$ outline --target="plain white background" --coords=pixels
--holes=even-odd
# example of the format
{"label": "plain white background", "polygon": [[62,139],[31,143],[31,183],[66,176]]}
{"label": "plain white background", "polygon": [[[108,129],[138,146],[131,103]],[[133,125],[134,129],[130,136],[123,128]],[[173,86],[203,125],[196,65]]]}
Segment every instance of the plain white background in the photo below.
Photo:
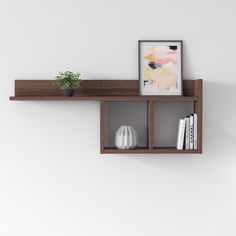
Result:
{"label": "plain white background", "polygon": [[[58,0],[0,0],[0,7],[0,147],[0,236],[73,236],[77,235],[90,236],[144,236],[189,236],[220,236],[225,235],[232,236],[236,235],[236,110],[236,59],[235,0],[162,1],[156,0],[134,1],[121,0],[117,1],[101,0],[94,1]],[[99,155],[99,103],[93,102],[9,102],[8,97],[14,93],[14,79],[52,79],[59,70],[72,70],[81,72],[83,79],[137,79],[137,43],[138,39],[184,39],[184,78],[191,79],[204,78],[204,155]]]}

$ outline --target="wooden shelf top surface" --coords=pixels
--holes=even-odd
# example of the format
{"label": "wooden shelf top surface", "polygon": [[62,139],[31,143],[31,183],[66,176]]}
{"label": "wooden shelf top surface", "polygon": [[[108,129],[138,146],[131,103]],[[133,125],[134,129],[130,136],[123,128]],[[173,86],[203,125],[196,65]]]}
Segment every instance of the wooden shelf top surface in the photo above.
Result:
{"label": "wooden shelf top surface", "polygon": [[59,88],[52,84],[52,80],[15,80],[15,96],[11,96],[9,100],[16,101],[81,101],[91,101],[114,100],[129,100],[140,101],[144,100],[163,101],[197,101],[199,97],[196,97],[194,92],[195,84],[201,82],[201,80],[183,80],[183,96],[139,96],[139,80],[83,80],[80,88],[75,92],[74,96],[70,97],[62,96]]}

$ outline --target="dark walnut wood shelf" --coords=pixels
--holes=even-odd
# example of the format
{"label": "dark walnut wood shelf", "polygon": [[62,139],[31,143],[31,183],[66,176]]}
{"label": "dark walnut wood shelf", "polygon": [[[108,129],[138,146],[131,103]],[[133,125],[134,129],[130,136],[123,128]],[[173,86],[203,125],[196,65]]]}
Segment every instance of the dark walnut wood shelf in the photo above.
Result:
{"label": "dark walnut wood shelf", "polygon": [[102,153],[107,154],[121,153],[125,154],[129,154],[134,153],[134,154],[141,153],[148,153],[148,148],[146,147],[141,147],[133,149],[125,150],[121,150],[114,147],[105,147],[102,152]]}
{"label": "dark walnut wood shelf", "polygon": [[114,147],[105,147],[102,152],[102,153],[107,154],[112,154],[116,153],[125,154],[143,154],[147,153],[152,154],[199,154],[202,152],[199,150],[178,150],[174,147],[161,147],[157,148],[149,149],[146,147],[140,147],[133,149],[125,150],[121,150]]}
{"label": "dark walnut wood shelf", "polygon": [[98,96],[78,96],[76,95],[72,97],[56,96],[11,96],[10,99],[12,101],[103,101],[101,100],[113,101],[117,100],[118,101],[142,101],[146,100],[161,101],[197,101],[197,97],[185,96],[154,96],[156,97],[150,96]]}
{"label": "dark walnut wood shelf", "polygon": [[183,96],[139,96],[139,80],[86,80],[82,81],[81,87],[77,90],[73,97],[68,97],[62,96],[59,89],[54,84],[53,86],[52,80],[15,80],[15,96],[11,96],[9,100],[30,101],[50,100],[55,101],[57,100],[62,101],[90,101],[113,100],[144,100],[173,101],[177,100],[182,101],[196,101],[198,98],[194,94],[193,87],[194,89],[194,80],[183,80]]}
{"label": "dark walnut wood shelf", "polygon": [[[8,98],[12,101],[96,101],[100,102],[100,151],[104,154],[137,154],[141,153],[154,154],[170,153],[177,154],[198,154],[202,153],[202,91],[203,81],[200,79],[196,80],[183,80],[183,96],[139,96],[139,80],[83,80],[81,86],[76,92],[73,97],[68,97],[62,96],[58,87],[54,86],[52,80],[15,80],[15,95]],[[161,147],[156,143],[154,130],[156,122],[160,122],[155,117],[156,112],[153,111],[162,103],[167,104],[172,103],[184,105],[190,102],[193,106],[193,112],[198,114],[198,150],[178,150],[174,147]],[[140,129],[142,145],[147,146],[129,150],[119,150],[113,147],[114,145],[114,133],[117,128],[117,125],[122,122],[132,121],[131,125],[136,122],[136,126]],[[123,119],[116,124],[110,121],[107,114],[109,109],[111,109],[110,113],[111,115],[114,109],[118,107],[118,119],[120,115]],[[136,120],[128,120],[131,118],[125,113],[132,113],[135,106],[136,113],[136,117],[142,117],[141,124],[137,124]],[[124,106],[126,110],[122,112],[122,104],[126,104]],[[111,126],[111,130],[108,130],[108,125],[109,121]],[[131,109],[127,109],[127,107],[130,103]],[[167,146],[174,146],[169,142]],[[172,135],[177,135],[174,131]],[[117,115],[115,119],[117,123]]]}

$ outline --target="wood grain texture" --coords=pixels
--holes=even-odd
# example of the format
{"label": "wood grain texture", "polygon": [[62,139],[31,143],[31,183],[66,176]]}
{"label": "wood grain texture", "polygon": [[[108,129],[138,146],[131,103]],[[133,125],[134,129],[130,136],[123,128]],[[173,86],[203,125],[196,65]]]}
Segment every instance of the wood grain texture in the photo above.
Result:
{"label": "wood grain texture", "polygon": [[105,154],[200,154],[202,153],[198,150],[178,150],[174,147],[165,147],[149,149],[147,148],[140,148],[125,150],[120,150],[116,148],[112,147],[105,147],[102,153]]}
{"label": "wood grain texture", "polygon": [[202,109],[203,101],[203,81],[202,80],[196,81],[195,80],[194,93],[198,100],[194,101],[194,112],[198,114],[198,121],[197,138],[198,136],[197,145],[197,149],[201,154],[202,152],[202,147],[203,139],[202,135],[203,119],[203,107]]}
{"label": "wood grain texture", "polygon": [[[138,82],[134,80],[83,80],[80,87],[76,92],[74,96],[83,96],[81,97],[89,96],[93,97],[104,96],[134,96],[138,94]],[[52,80],[15,80],[15,96],[61,96],[60,89],[54,85]]]}
{"label": "wood grain texture", "polygon": [[10,100],[63,100],[67,101],[76,100],[86,100],[90,101],[95,100],[192,100],[192,101],[197,99],[194,93],[194,80],[183,80],[183,96],[139,96],[139,80],[86,80],[82,81],[81,86],[76,92],[73,97],[66,97],[62,96],[58,87],[54,85],[52,80],[15,80],[15,96],[10,97]]}

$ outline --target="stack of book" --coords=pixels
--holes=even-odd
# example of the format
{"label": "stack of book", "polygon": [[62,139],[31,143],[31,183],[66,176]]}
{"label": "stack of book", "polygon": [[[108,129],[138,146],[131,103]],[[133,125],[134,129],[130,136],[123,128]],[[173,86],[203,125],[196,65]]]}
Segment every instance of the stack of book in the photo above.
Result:
{"label": "stack of book", "polygon": [[197,129],[198,117],[196,113],[192,114],[190,114],[190,115],[182,119],[179,119],[178,133],[177,138],[177,144],[176,148],[179,150],[184,150],[182,149],[189,150],[196,150],[197,148]]}

